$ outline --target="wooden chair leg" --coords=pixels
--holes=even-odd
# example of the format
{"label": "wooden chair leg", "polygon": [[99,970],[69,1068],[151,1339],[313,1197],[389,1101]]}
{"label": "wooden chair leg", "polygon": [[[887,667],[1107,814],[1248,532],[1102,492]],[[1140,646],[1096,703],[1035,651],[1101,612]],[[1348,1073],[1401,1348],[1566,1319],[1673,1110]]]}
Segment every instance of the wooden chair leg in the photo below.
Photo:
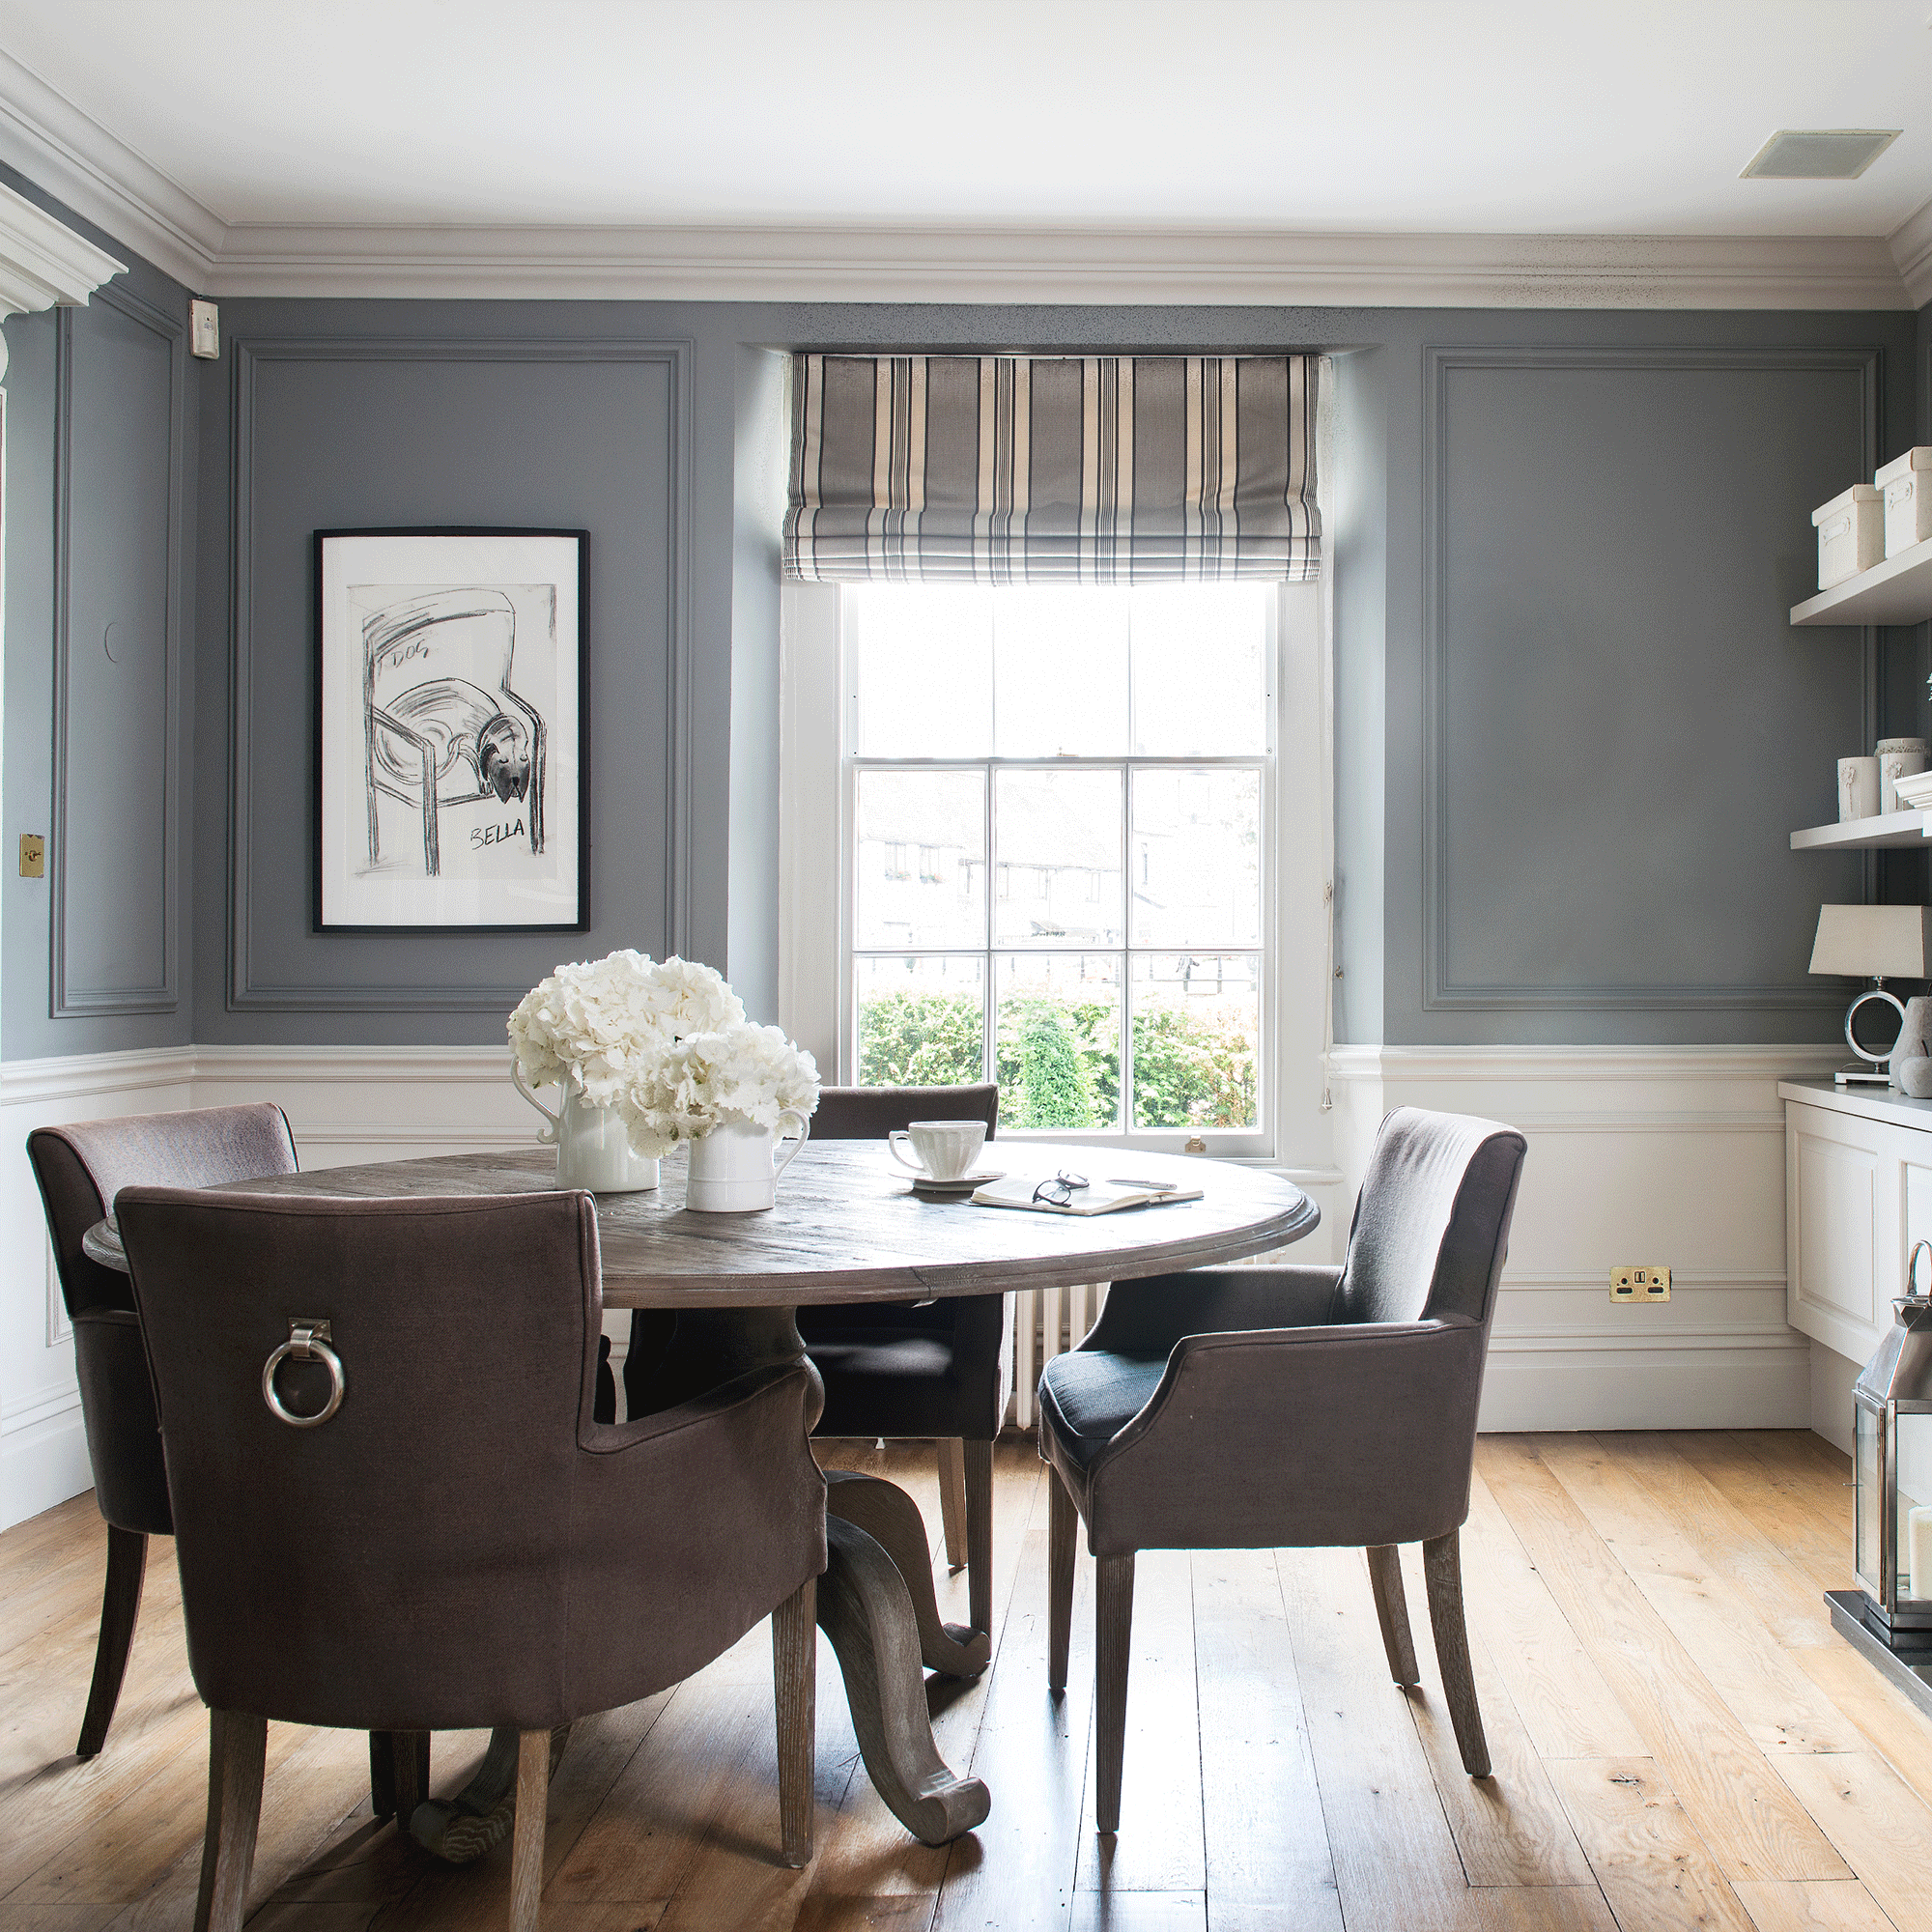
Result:
{"label": "wooden chair leg", "polygon": [[772,1621],[782,1858],[788,1867],[801,1868],[810,1863],[813,1848],[816,1625],[817,1577],[810,1577],[774,1611]]}
{"label": "wooden chair leg", "polygon": [[266,1754],[266,1719],[247,1714],[214,1710],[211,1712],[208,1814],[193,1932],[241,1932],[259,1825]]}
{"label": "wooden chair leg", "polygon": [[1077,1509],[1058,1471],[1049,1463],[1047,1473],[1050,1503],[1049,1535],[1049,1689],[1053,1691],[1065,1691],[1068,1670],[1078,1520]]}
{"label": "wooden chair leg", "polygon": [[1471,1777],[1488,1777],[1492,1769],[1475,1689],[1463,1611],[1458,1531],[1423,1543],[1426,1586],[1436,1652],[1452,1721],[1465,1770]]}
{"label": "wooden chair leg", "polygon": [[107,1566],[93,1679],[75,1754],[84,1760],[98,1754],[103,1745],[116,1707],[138,1617],[148,1546],[147,1535],[109,1525]]}
{"label": "wooden chair leg", "polygon": [[959,1438],[942,1438],[936,1443],[943,1534],[949,1570],[956,1572],[967,1562],[967,1511],[964,1444]]}
{"label": "wooden chair leg", "polygon": [[1095,1685],[1096,1769],[1096,1827],[1104,1834],[1119,1831],[1131,1637],[1132,1605],[1135,1558],[1130,1554],[1096,1558],[1096,1662]]}
{"label": "wooden chair leg", "polygon": [[989,1441],[968,1441],[963,1444],[967,1558],[969,1577],[969,1622],[974,1630],[990,1633],[992,1624],[992,1462],[993,1444]]}
{"label": "wooden chair leg", "polygon": [[547,1728],[521,1732],[520,1739],[515,1823],[513,1833],[510,1932],[536,1932],[544,1875],[544,1858],[553,1734]]}
{"label": "wooden chair leg", "polygon": [[415,1808],[428,1798],[429,1786],[430,1733],[369,1732],[372,1812],[377,1823],[396,1817],[400,1833],[409,1833]]}
{"label": "wooden chair leg", "polygon": [[379,1824],[394,1817],[396,1808],[394,1733],[372,1731],[368,1734],[372,1812],[374,1820]]}
{"label": "wooden chair leg", "polygon": [[1369,1547],[1366,1551],[1374,1598],[1388,1664],[1394,1683],[1406,1689],[1420,1682],[1407,1612],[1398,1547],[1394,1546]]}

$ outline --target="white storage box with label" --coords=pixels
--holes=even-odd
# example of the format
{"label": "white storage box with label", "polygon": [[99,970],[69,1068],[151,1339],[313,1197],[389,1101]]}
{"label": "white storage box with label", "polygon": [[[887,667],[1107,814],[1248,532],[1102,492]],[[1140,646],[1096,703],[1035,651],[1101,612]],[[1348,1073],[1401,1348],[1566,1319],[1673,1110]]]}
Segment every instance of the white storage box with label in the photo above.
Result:
{"label": "white storage box with label", "polygon": [[1860,484],[1853,487],[1811,513],[1819,543],[1819,590],[1828,589],[1884,561],[1884,497],[1876,487]]}
{"label": "white storage box with label", "polygon": [[1884,499],[1884,553],[1887,558],[1932,537],[1932,446],[1916,446],[1877,470],[1873,481]]}

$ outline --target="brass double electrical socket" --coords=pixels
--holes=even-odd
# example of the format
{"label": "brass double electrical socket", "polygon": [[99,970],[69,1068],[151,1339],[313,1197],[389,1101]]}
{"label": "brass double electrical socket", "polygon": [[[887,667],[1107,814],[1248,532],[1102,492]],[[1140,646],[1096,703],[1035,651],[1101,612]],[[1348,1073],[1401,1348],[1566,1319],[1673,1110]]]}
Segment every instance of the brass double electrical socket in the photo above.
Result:
{"label": "brass double electrical socket", "polygon": [[1670,1269],[1666,1267],[1624,1265],[1613,1268],[1610,1274],[1609,1293],[1613,1300],[1628,1302],[1662,1302],[1670,1299]]}

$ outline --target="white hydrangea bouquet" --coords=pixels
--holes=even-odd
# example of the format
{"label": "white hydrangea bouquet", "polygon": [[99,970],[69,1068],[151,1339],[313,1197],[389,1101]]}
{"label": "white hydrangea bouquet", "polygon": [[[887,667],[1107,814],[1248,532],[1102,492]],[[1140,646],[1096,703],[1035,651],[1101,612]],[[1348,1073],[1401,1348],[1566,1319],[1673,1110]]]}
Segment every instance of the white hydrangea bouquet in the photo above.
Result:
{"label": "white hydrangea bouquet", "polygon": [[818,1103],[819,1084],[813,1056],[794,1044],[775,1026],[741,1023],[681,1038],[629,1085],[617,1103],[635,1148],[663,1154],[680,1138],[695,1139],[726,1122],[775,1131],[785,1113],[809,1117]]}
{"label": "white hydrangea bouquet", "polygon": [[[787,1161],[804,1142],[820,1089],[814,1061],[777,1028],[749,1023],[742,1003],[714,968],[674,957],[660,962],[628,949],[595,961],[561,966],[524,998],[508,1020],[515,1084],[551,1122],[539,1138],[557,1143],[559,1184],[613,1193],[657,1186],[659,1159],[681,1139],[693,1145],[688,1206],[731,1210],[774,1206],[774,1142],[785,1119],[799,1123]],[[553,1115],[529,1090],[550,1083],[561,1086],[561,1112]]]}

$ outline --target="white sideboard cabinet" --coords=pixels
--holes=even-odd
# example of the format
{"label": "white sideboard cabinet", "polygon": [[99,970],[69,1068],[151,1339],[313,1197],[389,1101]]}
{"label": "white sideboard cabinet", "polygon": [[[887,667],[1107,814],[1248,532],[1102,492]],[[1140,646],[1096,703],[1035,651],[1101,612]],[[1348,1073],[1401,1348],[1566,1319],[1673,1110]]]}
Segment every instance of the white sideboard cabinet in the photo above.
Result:
{"label": "white sideboard cabinet", "polygon": [[1839,1089],[1828,1080],[1793,1080],[1778,1084],[1785,1110],[1788,1318],[1793,1326],[1855,1361],[1867,1361],[1892,1321],[1890,1299],[1903,1292],[1908,1256],[1918,1239],[1932,1241],[1932,1100],[1915,1100],[1885,1089]]}

